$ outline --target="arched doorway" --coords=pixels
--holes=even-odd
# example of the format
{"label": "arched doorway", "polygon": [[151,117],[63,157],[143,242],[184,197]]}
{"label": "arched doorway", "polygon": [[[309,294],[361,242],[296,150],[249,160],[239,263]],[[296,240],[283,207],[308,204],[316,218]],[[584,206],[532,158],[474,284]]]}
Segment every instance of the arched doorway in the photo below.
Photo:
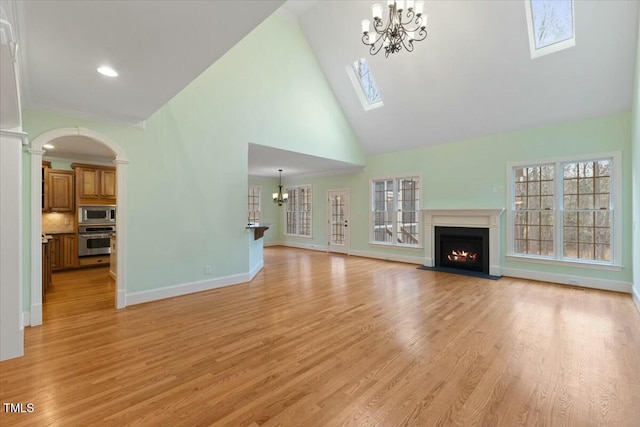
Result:
{"label": "arched doorway", "polygon": [[42,158],[45,153],[42,146],[58,138],[69,136],[84,136],[111,149],[115,155],[114,163],[116,168],[117,189],[118,201],[116,209],[117,221],[117,263],[115,303],[116,308],[124,308],[126,304],[125,292],[126,288],[126,249],[125,245],[127,228],[126,223],[126,167],[128,163],[125,152],[116,142],[101,134],[85,128],[62,128],[46,132],[33,140],[29,151],[31,155],[31,260],[30,278],[31,286],[30,326],[42,325],[42,262],[41,241],[42,229],[41,220],[42,216],[41,205],[41,170]]}

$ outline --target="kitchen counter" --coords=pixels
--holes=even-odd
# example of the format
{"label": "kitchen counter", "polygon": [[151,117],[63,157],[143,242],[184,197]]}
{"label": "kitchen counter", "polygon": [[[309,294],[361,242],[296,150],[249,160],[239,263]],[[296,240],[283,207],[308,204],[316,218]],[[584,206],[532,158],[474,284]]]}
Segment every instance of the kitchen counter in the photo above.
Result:
{"label": "kitchen counter", "polygon": [[254,231],[254,240],[257,240],[263,237],[265,231],[269,229],[269,227],[273,226],[274,224],[249,223],[246,227],[246,229],[253,229]]}

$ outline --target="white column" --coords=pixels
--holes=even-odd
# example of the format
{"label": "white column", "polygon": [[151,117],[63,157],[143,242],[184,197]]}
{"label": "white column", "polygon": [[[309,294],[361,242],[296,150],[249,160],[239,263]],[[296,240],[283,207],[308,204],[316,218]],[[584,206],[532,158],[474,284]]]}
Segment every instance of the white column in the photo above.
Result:
{"label": "white column", "polygon": [[31,258],[31,268],[30,272],[31,282],[30,321],[30,326],[37,326],[42,324],[42,235],[41,219],[42,211],[42,184],[41,180],[42,166],[42,157],[45,152],[40,149],[30,149],[31,159]]}
{"label": "white column", "polygon": [[24,133],[1,130],[0,135],[0,283],[0,360],[4,360],[22,356],[24,351],[22,312],[22,200],[22,140],[26,136]]}
{"label": "white column", "polygon": [[117,266],[116,277],[117,290],[116,299],[116,308],[120,309],[126,307],[126,273],[127,269],[126,260],[126,233],[127,227],[126,216],[127,196],[126,191],[127,169],[128,161],[117,157],[113,162],[116,166],[117,192],[116,199],[117,203],[116,208],[116,243],[117,247],[116,254],[116,262]]}

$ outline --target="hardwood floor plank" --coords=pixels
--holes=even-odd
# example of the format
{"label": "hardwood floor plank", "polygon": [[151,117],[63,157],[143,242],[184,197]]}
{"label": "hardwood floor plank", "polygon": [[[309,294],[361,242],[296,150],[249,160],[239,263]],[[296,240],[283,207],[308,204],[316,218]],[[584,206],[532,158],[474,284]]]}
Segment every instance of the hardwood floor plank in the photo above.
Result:
{"label": "hardwood floor plank", "polygon": [[480,426],[607,425],[636,426],[640,405],[640,318],[629,295],[508,278],[494,281],[416,269],[413,265],[278,247],[265,249],[265,267],[250,283],[114,310],[115,285],[103,268],[55,273],[44,307],[44,325],[25,329],[25,357],[0,363],[0,398],[3,402],[34,403],[34,413],[0,413],[0,425],[27,426],[49,424],[76,425],[357,426],[424,426],[439,425]]}

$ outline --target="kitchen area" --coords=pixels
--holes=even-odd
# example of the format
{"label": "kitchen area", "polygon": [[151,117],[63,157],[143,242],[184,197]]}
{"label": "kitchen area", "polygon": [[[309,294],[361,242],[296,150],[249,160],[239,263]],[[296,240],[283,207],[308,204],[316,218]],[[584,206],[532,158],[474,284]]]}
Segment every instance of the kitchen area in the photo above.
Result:
{"label": "kitchen area", "polygon": [[[47,303],[47,297],[56,281],[57,273],[82,270],[83,278],[105,273],[107,266],[109,275],[115,283],[116,273],[115,253],[116,239],[116,172],[114,167],[101,164],[78,163],[51,159],[42,162],[42,258],[43,262],[42,275],[42,289],[43,301]],[[105,267],[98,270],[94,267]]]}

